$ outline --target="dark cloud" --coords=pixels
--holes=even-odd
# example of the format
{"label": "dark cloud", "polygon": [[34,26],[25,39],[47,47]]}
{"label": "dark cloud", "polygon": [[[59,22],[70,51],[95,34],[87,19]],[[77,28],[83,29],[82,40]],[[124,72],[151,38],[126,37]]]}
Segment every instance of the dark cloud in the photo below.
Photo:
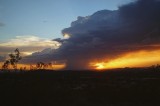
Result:
{"label": "dark cloud", "polygon": [[47,48],[45,49],[40,52],[31,53],[33,54],[28,56],[23,57],[23,58],[21,62],[22,63],[29,64],[33,64],[39,62],[46,62],[44,63],[52,62],[56,59],[57,61],[57,58],[54,57],[56,50],[56,49]]}
{"label": "dark cloud", "polygon": [[[137,0],[135,1],[123,6],[119,7],[119,9],[114,11],[106,10],[99,11],[90,16],[82,17],[78,17],[77,20],[71,23],[71,27],[63,29],[62,32],[64,34],[69,34],[71,37],[63,42],[62,46],[53,53],[49,55],[43,55],[43,58],[47,58],[52,59],[67,60],[67,69],[87,69],[90,62],[95,60],[99,60],[103,59],[107,57],[108,60],[115,58],[124,53],[130,52],[138,50],[146,50],[155,49],[159,48],[160,42],[160,0]],[[57,39],[56,41],[62,42],[62,39]]]}
{"label": "dark cloud", "polygon": [[78,17],[77,21],[73,22],[72,21],[71,27],[67,28],[62,31],[62,33],[66,33],[71,35],[70,39],[68,39],[67,43],[61,46],[59,50],[59,52],[68,61],[68,69],[84,69],[88,67],[89,60],[90,61],[91,61],[95,59],[102,59],[106,57],[110,58],[114,58],[124,53],[133,51],[138,50],[150,49],[151,47],[153,50],[154,46],[152,45],[156,45],[160,44],[160,1],[158,0],[138,0],[136,1],[131,3],[120,7],[119,8],[118,10],[114,11],[105,10],[99,11],[90,16],[84,17]]}
{"label": "dark cloud", "polygon": [[51,41],[56,41],[62,44],[63,43],[67,40],[66,39],[58,38],[54,39]]}

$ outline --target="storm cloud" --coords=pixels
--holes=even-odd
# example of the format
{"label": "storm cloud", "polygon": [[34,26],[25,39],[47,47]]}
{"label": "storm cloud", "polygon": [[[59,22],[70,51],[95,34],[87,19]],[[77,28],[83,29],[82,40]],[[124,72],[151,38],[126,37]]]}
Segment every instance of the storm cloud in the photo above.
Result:
{"label": "storm cloud", "polygon": [[67,28],[62,31],[63,34],[68,34],[71,36],[66,43],[62,45],[59,49],[59,52],[64,59],[65,57],[68,62],[67,63],[67,68],[70,69],[86,69],[88,66],[89,61],[91,61],[95,59],[102,59],[107,57],[108,59],[117,57],[121,54],[138,50],[146,50],[158,48],[160,43],[160,1],[158,0],[137,0],[126,5],[120,6],[119,9],[114,11],[106,10],[99,11],[90,16],[82,17],[78,17],[77,20],[71,23],[71,27]]}
{"label": "storm cloud", "polygon": [[43,55],[43,59],[45,57],[55,60],[67,60],[67,65],[66,69],[88,69],[89,63],[95,60],[113,59],[125,53],[139,50],[143,50],[160,49],[160,0],[136,0],[126,5],[120,6],[118,10],[110,11],[112,10],[102,10],[95,13],[89,16],[83,17],[79,16],[76,21],[72,22],[70,27],[62,30],[63,35],[67,34],[70,35],[69,39],[56,39],[56,41],[60,41],[62,44],[59,49],[54,52],[47,55]]}

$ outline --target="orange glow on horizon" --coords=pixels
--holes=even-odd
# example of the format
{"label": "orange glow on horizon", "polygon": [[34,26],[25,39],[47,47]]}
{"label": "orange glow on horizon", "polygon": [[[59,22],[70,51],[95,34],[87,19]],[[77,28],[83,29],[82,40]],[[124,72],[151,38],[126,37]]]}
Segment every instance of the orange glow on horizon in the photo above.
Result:
{"label": "orange glow on horizon", "polygon": [[[67,66],[64,64],[53,64],[51,69],[51,67],[46,68],[46,70],[60,70],[65,68]],[[22,71],[25,67],[26,70],[30,70],[30,65],[28,64],[17,64],[17,69],[21,69],[22,67]],[[0,62],[0,69],[2,69],[2,64],[4,63]],[[35,68],[37,66],[34,64],[31,65]],[[11,65],[10,64],[9,69],[13,69]]]}
{"label": "orange glow on horizon", "polygon": [[122,56],[112,60],[110,60],[107,62],[101,62],[91,63],[91,66],[95,67],[95,69],[110,69],[117,68],[132,67],[145,67],[150,66],[156,64],[160,64],[160,50],[154,50],[152,51],[141,51],[133,52],[122,55]]}
{"label": "orange glow on horizon", "polygon": [[105,63],[101,62],[103,63],[96,63],[95,66],[97,70],[105,69]]}
{"label": "orange glow on horizon", "polygon": [[[145,50],[142,51],[138,51],[126,53],[118,57],[113,59],[107,60],[107,58],[106,58],[102,61],[91,62],[90,64],[90,68],[93,69],[101,70],[106,69],[122,68],[129,67],[146,67],[157,64],[160,64],[160,49],[156,49],[158,50],[143,51]],[[66,66],[65,62],[64,64],[53,64],[52,68],[47,68],[47,70],[60,70],[65,68]],[[18,69],[26,67],[26,70],[30,70],[30,65],[24,64],[18,64]],[[4,63],[0,63],[0,69],[2,68],[2,64]],[[35,66],[37,65],[33,64],[34,67],[37,67]],[[11,65],[9,68],[10,69],[12,69]]]}

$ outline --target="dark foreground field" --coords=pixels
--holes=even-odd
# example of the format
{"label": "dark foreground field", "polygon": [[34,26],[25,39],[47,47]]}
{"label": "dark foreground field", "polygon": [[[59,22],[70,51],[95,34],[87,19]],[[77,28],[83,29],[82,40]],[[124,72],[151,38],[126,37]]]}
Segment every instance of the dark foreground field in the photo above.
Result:
{"label": "dark foreground field", "polygon": [[0,106],[59,106],[160,106],[160,70],[142,69],[118,69],[113,71],[98,72],[84,71],[59,71],[61,72],[53,71],[45,71],[23,72],[1,72],[0,75]]}

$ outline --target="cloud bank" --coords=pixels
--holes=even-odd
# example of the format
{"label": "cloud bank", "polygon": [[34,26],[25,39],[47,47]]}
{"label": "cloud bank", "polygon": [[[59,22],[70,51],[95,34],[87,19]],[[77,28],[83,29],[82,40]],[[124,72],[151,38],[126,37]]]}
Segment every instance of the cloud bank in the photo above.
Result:
{"label": "cloud bank", "polygon": [[36,57],[41,60],[45,59],[47,62],[47,59],[51,60],[66,60],[67,64],[66,69],[87,69],[91,61],[107,59],[105,61],[116,58],[125,53],[141,50],[145,50],[160,49],[160,0],[137,0],[130,3],[122,6],[117,10],[112,11],[110,10],[102,10],[95,13],[89,16],[83,17],[79,16],[76,21],[72,22],[70,27],[62,30],[63,35],[68,34],[70,37],[64,41],[65,40],[59,39],[55,40],[62,42],[62,46],[53,53],[46,54],[42,56]]}
{"label": "cloud bank", "polygon": [[0,42],[0,55],[5,55],[3,54],[9,53],[17,48],[19,48],[22,54],[23,55],[27,55],[31,54],[35,52],[41,51],[46,48],[50,48],[55,49],[59,48],[60,44],[59,42],[50,40],[48,39],[40,38],[36,36],[26,35],[28,36],[16,36],[16,38],[8,40],[9,41],[4,42]]}
{"label": "cloud bank", "polygon": [[87,68],[88,66],[89,61],[91,61],[95,59],[102,59],[106,58],[110,59],[115,58],[124,53],[130,52],[138,50],[145,50],[157,48],[160,43],[160,1],[158,0],[138,0],[132,3],[119,7],[119,9],[115,11],[105,10],[99,11],[90,16],[84,17],[78,17],[77,20],[71,23],[71,27],[65,29],[61,32],[71,35],[70,39],[68,39],[67,43],[61,46],[59,50],[62,56],[63,56],[68,60],[67,67],[69,69],[76,69]]}

